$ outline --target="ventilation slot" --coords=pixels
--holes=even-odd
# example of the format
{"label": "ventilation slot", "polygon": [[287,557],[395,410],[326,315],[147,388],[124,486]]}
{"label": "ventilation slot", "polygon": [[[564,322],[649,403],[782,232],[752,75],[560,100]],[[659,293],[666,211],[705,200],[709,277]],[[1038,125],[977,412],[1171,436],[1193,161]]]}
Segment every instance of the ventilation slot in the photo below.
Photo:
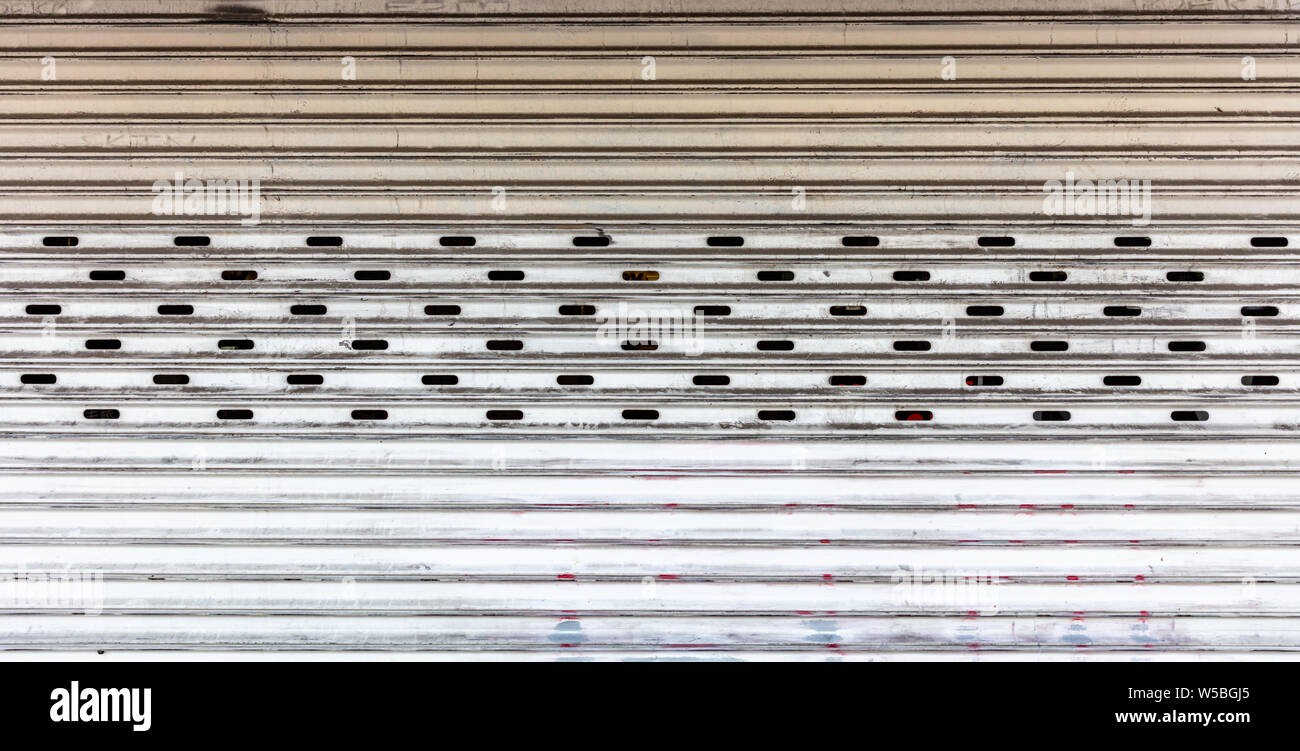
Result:
{"label": "ventilation slot", "polygon": [[1166,279],[1171,282],[1200,282],[1204,281],[1204,273],[1199,271],[1172,271],[1166,273]]}
{"label": "ventilation slot", "polygon": [[241,409],[221,409],[216,412],[217,419],[224,420],[252,420],[254,416],[253,410]]}
{"label": "ventilation slot", "polygon": [[1069,421],[1071,418],[1071,412],[1062,410],[1041,410],[1033,412],[1033,420],[1038,421],[1047,421],[1058,422]]}
{"label": "ventilation slot", "polygon": [[592,305],[570,304],[568,305],[561,305],[558,310],[560,315],[567,316],[588,316],[596,314],[596,308]]}
{"label": "ventilation slot", "polygon": [[360,281],[386,281],[391,279],[391,272],[387,270],[359,270],[354,272],[354,279]]}
{"label": "ventilation slot", "polygon": [[1173,421],[1182,422],[1188,421],[1195,422],[1203,422],[1208,420],[1209,416],[1208,411],[1200,410],[1180,410],[1171,412],[1170,416]]}
{"label": "ventilation slot", "polygon": [[120,411],[116,409],[87,409],[82,412],[85,419],[120,419]]}
{"label": "ventilation slot", "polygon": [[695,375],[692,380],[693,384],[699,386],[728,386],[731,382],[730,376],[725,375]]}
{"label": "ventilation slot", "polygon": [[221,278],[226,281],[252,281],[257,280],[259,275],[257,271],[253,270],[224,270],[221,275]]}
{"label": "ventilation slot", "polygon": [[856,305],[849,306],[831,306],[829,311],[832,316],[864,316],[867,311],[866,306]]}
{"label": "ventilation slot", "polygon": [[929,271],[909,270],[893,271],[892,277],[894,281],[907,282],[912,282],[929,281],[931,277]]}
{"label": "ventilation slot", "polygon": [[1001,386],[1004,382],[1004,377],[996,375],[971,375],[965,377],[965,384],[968,386],[975,386],[979,387],[988,386]]}
{"label": "ventilation slot", "polygon": [[310,236],[305,240],[308,247],[337,247],[342,246],[344,240],[339,236]]}
{"label": "ventilation slot", "polygon": [[19,377],[22,384],[33,385],[53,384],[57,382],[57,378],[55,374],[23,374]]}
{"label": "ventilation slot", "polygon": [[1068,350],[1068,342],[1056,340],[1043,340],[1041,341],[1033,341],[1030,345],[1031,350],[1037,352],[1059,352]]}
{"label": "ventilation slot", "polygon": [[626,409],[621,412],[623,419],[629,420],[657,420],[661,414],[657,410],[647,409]]}
{"label": "ventilation slot", "polygon": [[787,340],[762,340],[757,342],[757,349],[761,351],[792,351],[794,348],[794,342]]}
{"label": "ventilation slot", "polygon": [[174,236],[174,245],[182,247],[198,247],[211,245],[209,236]]}
{"label": "ventilation slot", "polygon": [[932,347],[930,341],[920,340],[901,340],[892,342],[894,351],[930,351]]}
{"label": "ventilation slot", "polygon": [[1142,381],[1141,376],[1131,375],[1108,375],[1103,378],[1103,384],[1107,386],[1136,386],[1141,385]]}
{"label": "ventilation slot", "polygon": [[388,419],[388,411],[380,409],[357,409],[351,411],[351,419],[356,420],[384,420]]}
{"label": "ventilation slot", "polygon": [[322,316],[327,314],[327,306],[316,304],[297,304],[290,307],[290,314],[298,316]]}
{"label": "ventilation slot", "polygon": [[659,272],[654,270],[629,270],[622,272],[622,280],[627,281],[641,282],[650,281],[657,281],[660,277]]}
{"label": "ventilation slot", "polygon": [[439,242],[442,247],[471,247],[476,245],[476,238],[472,236],[441,236]]}
{"label": "ventilation slot", "polygon": [[1243,317],[1270,317],[1279,315],[1279,309],[1274,306],[1243,306],[1240,312]]}
{"label": "ventilation slot", "polygon": [[292,385],[312,386],[317,385],[321,385],[325,382],[323,376],[316,374],[291,374],[286,377],[287,384]]}
{"label": "ventilation slot", "polygon": [[92,350],[117,350],[121,348],[121,341],[117,339],[90,339],[85,341],[85,348]]}
{"label": "ventilation slot", "polygon": [[250,350],[254,348],[254,341],[247,339],[223,339],[218,341],[218,349],[223,350]]}
{"label": "ventilation slot", "polygon": [[556,381],[558,385],[571,386],[588,386],[594,384],[594,377],[590,375],[583,375],[575,374],[573,375],[561,375],[557,376]]}
{"label": "ventilation slot", "polygon": [[523,412],[520,410],[488,410],[486,413],[486,419],[493,421],[523,420]]}
{"label": "ventilation slot", "polygon": [[421,383],[427,385],[456,385],[460,382],[458,376],[450,374],[430,374],[422,376]]}
{"label": "ventilation slot", "polygon": [[187,316],[194,314],[194,306],[187,304],[165,304],[157,306],[157,314],[165,316]]}
{"label": "ventilation slot", "polygon": [[33,304],[26,306],[25,310],[28,315],[59,315],[62,311],[61,305],[53,304]]}
{"label": "ventilation slot", "polygon": [[1104,315],[1111,317],[1133,317],[1141,315],[1141,308],[1134,306],[1106,306],[1103,310]]}
{"label": "ventilation slot", "polygon": [[1149,247],[1151,244],[1151,238],[1143,236],[1119,236],[1114,238],[1114,245],[1117,247]]}
{"label": "ventilation slot", "polygon": [[372,340],[352,340],[350,346],[352,350],[363,351],[381,351],[389,349],[389,344],[387,340],[377,339]]}
{"label": "ventilation slot", "polygon": [[897,421],[929,421],[933,419],[933,412],[924,410],[899,410],[894,413],[894,419]]}
{"label": "ventilation slot", "polygon": [[698,316],[727,316],[731,314],[731,307],[724,305],[700,305],[694,307],[694,314]]}
{"label": "ventilation slot", "polygon": [[1004,315],[1004,309],[1002,306],[990,305],[977,305],[966,307],[966,315],[972,317],[996,317]]}
{"label": "ventilation slot", "polygon": [[1062,271],[1034,271],[1029,274],[1030,280],[1034,282],[1063,282],[1067,280],[1068,276],[1066,272]]}
{"label": "ventilation slot", "polygon": [[1010,247],[1015,245],[1015,238],[1007,236],[982,236],[978,238],[978,245],[982,247]]}
{"label": "ventilation slot", "polygon": [[78,237],[74,236],[45,236],[43,239],[43,245],[47,247],[72,246],[76,246],[80,243]]}
{"label": "ventilation slot", "polygon": [[848,247],[874,247],[879,246],[880,242],[878,236],[844,236],[842,239],[842,245]]}
{"label": "ventilation slot", "polygon": [[765,282],[784,282],[793,281],[794,277],[794,273],[790,271],[767,270],[769,271],[761,271],[757,272],[757,280]]}
{"label": "ventilation slot", "polygon": [[120,281],[125,279],[125,272],[120,270],[94,270],[89,272],[89,279],[96,281]]}
{"label": "ventilation slot", "polygon": [[486,349],[493,351],[518,351],[523,349],[523,342],[520,340],[488,340],[486,343]]}
{"label": "ventilation slot", "polygon": [[1241,384],[1247,386],[1276,386],[1280,383],[1280,379],[1276,376],[1270,375],[1247,375],[1241,377]]}
{"label": "ventilation slot", "polygon": [[760,410],[757,414],[759,420],[766,421],[793,421],[796,416],[796,412],[789,410]]}
{"label": "ventilation slot", "polygon": [[866,376],[861,375],[833,375],[829,377],[829,384],[833,386],[864,386],[867,382]]}
{"label": "ventilation slot", "polygon": [[711,247],[738,247],[744,245],[744,239],[740,236],[711,236],[707,238],[707,245]]}
{"label": "ventilation slot", "polygon": [[610,245],[610,237],[601,235],[603,236],[576,236],[572,238],[572,244],[576,247],[605,247]]}
{"label": "ventilation slot", "polygon": [[1206,344],[1201,341],[1172,341],[1167,344],[1170,352],[1200,352],[1206,350]]}
{"label": "ventilation slot", "polygon": [[1254,247],[1287,247],[1289,243],[1287,237],[1273,236],[1258,236],[1251,239],[1251,245]]}
{"label": "ventilation slot", "polygon": [[432,316],[453,316],[460,315],[462,311],[461,306],[450,304],[441,304],[439,305],[429,305],[425,306],[424,311],[425,315]]}
{"label": "ventilation slot", "polygon": [[185,385],[189,384],[190,380],[189,376],[184,374],[155,374],[152,378],[153,383],[157,385]]}

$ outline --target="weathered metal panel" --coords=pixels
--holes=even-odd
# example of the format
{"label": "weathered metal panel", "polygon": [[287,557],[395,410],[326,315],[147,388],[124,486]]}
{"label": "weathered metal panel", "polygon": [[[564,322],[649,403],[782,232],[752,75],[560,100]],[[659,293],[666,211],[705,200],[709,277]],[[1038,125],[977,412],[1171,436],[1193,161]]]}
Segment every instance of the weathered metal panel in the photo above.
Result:
{"label": "weathered metal panel", "polygon": [[0,2],[0,598],[0,659],[236,658],[581,659],[1295,659],[1300,653],[1300,346],[1295,337],[1300,300],[1297,12],[1286,2],[1081,0],[1061,9],[1021,0],[746,2],[252,0],[234,5],[157,0]]}

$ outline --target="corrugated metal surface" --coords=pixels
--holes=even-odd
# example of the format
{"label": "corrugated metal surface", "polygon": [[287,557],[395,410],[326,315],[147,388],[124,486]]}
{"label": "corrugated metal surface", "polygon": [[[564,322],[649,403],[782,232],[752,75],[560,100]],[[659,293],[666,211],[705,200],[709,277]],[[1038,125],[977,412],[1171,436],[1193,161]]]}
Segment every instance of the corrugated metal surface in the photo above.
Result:
{"label": "corrugated metal surface", "polygon": [[[160,0],[0,2],[0,561],[0,645],[8,659],[151,654],[259,658],[283,649],[345,657],[385,650],[441,659],[1130,659],[1295,657],[1300,647],[1300,376],[1297,160],[1297,14],[1283,2],[1077,2],[1063,11],[1016,0],[741,2],[261,0],[228,5]],[[160,203],[158,181],[208,187],[225,180],[257,181],[257,212]],[[1053,212],[1046,202],[1054,182],[1129,180],[1133,205]]]}

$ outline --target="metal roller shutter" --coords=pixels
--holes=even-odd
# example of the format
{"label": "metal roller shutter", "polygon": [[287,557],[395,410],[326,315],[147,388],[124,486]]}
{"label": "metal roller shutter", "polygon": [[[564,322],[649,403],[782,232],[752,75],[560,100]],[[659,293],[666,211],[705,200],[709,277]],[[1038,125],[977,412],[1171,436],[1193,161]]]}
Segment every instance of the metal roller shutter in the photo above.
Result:
{"label": "metal roller shutter", "polygon": [[1079,0],[1067,12],[1020,0],[912,2],[257,0],[225,5],[161,0],[0,2],[0,491],[0,647],[9,659],[63,655],[357,656],[387,650],[430,659],[1159,659],[1293,657],[1300,646],[1299,313],[1296,14],[1282,2]]}

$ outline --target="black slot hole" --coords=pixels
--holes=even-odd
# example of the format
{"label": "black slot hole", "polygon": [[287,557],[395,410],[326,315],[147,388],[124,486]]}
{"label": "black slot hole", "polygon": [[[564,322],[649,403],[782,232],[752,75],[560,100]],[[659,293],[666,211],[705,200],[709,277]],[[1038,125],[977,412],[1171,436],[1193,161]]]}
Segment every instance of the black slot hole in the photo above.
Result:
{"label": "black slot hole", "polygon": [[930,341],[920,340],[899,340],[893,342],[893,349],[897,351],[930,351],[932,347]]}

